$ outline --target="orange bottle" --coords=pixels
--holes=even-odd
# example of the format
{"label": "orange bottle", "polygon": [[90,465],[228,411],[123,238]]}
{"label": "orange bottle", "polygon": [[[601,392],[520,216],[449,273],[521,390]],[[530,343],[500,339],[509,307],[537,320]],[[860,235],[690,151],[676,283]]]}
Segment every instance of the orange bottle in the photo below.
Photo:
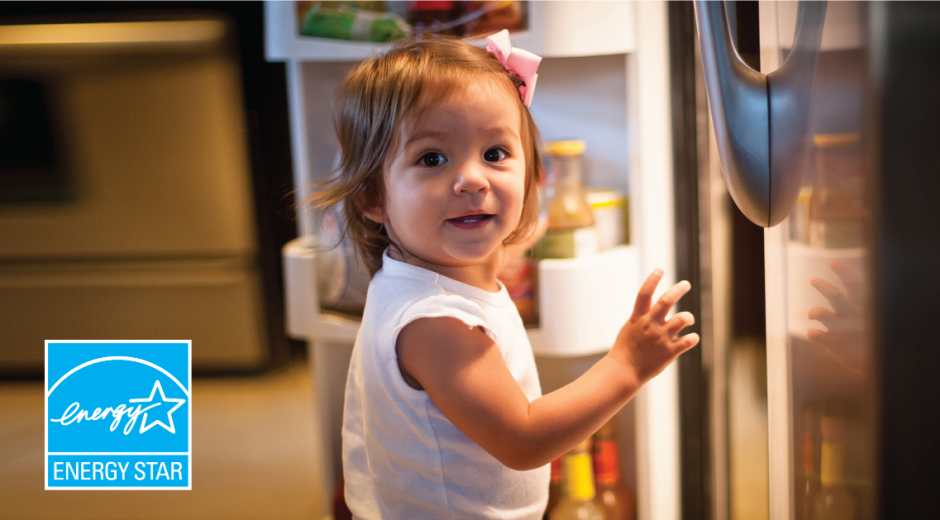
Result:
{"label": "orange bottle", "polygon": [[635,495],[621,480],[619,453],[616,437],[616,427],[613,417],[594,434],[593,452],[595,476],[597,492],[597,500],[605,510],[608,520],[634,520],[636,515],[636,506]]}

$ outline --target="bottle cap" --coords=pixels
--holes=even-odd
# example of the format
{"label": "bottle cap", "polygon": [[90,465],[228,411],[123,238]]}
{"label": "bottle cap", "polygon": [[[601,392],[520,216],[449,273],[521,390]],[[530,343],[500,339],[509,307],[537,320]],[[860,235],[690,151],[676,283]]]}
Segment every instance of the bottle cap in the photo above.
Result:
{"label": "bottle cap", "polygon": [[585,142],[579,139],[577,140],[568,140],[562,141],[546,142],[544,146],[545,153],[555,156],[566,157],[570,157],[579,156],[583,154],[585,150]]}

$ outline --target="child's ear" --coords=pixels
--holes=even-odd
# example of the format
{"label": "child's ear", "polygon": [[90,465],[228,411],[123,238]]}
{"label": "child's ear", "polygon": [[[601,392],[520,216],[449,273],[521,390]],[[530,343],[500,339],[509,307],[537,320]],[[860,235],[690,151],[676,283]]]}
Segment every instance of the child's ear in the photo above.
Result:
{"label": "child's ear", "polygon": [[377,223],[384,223],[386,220],[384,209],[380,206],[376,205],[368,208],[362,208],[363,214],[369,219]]}
{"label": "child's ear", "polygon": [[382,224],[387,220],[383,205],[375,200],[375,197],[367,197],[360,194],[354,198],[356,204],[364,216],[376,223]]}

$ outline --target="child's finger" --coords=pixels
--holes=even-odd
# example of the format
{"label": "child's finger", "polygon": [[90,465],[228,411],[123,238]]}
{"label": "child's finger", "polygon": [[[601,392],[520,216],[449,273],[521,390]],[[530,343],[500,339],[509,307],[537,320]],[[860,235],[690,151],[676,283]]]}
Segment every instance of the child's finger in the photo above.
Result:
{"label": "child's finger", "polygon": [[694,332],[681,337],[677,339],[677,340],[673,345],[678,355],[692,348],[698,344],[700,339],[698,334]]}
{"label": "child's finger", "polygon": [[679,312],[666,323],[665,330],[670,338],[674,337],[684,328],[694,325],[695,321],[694,316],[689,312]]}
{"label": "child's finger", "polygon": [[657,286],[663,275],[663,271],[657,268],[650,274],[641,287],[637,295],[633,316],[638,317],[644,315],[649,312],[653,295]]}
{"label": "child's finger", "polygon": [[687,281],[681,281],[666,291],[660,298],[652,308],[651,317],[656,323],[664,323],[667,315],[670,310],[681,297],[691,289],[691,284]]}

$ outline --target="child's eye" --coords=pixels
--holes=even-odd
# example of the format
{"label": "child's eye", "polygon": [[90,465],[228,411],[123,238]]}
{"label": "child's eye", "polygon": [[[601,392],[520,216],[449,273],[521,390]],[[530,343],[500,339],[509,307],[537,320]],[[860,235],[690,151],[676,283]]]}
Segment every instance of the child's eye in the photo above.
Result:
{"label": "child's eye", "polygon": [[495,148],[495,147],[488,150],[484,153],[484,160],[491,162],[499,162],[505,159],[508,155],[506,151],[500,148]]}
{"label": "child's eye", "polygon": [[441,154],[436,152],[430,152],[421,156],[418,163],[424,166],[431,167],[436,167],[446,163],[447,159]]}

